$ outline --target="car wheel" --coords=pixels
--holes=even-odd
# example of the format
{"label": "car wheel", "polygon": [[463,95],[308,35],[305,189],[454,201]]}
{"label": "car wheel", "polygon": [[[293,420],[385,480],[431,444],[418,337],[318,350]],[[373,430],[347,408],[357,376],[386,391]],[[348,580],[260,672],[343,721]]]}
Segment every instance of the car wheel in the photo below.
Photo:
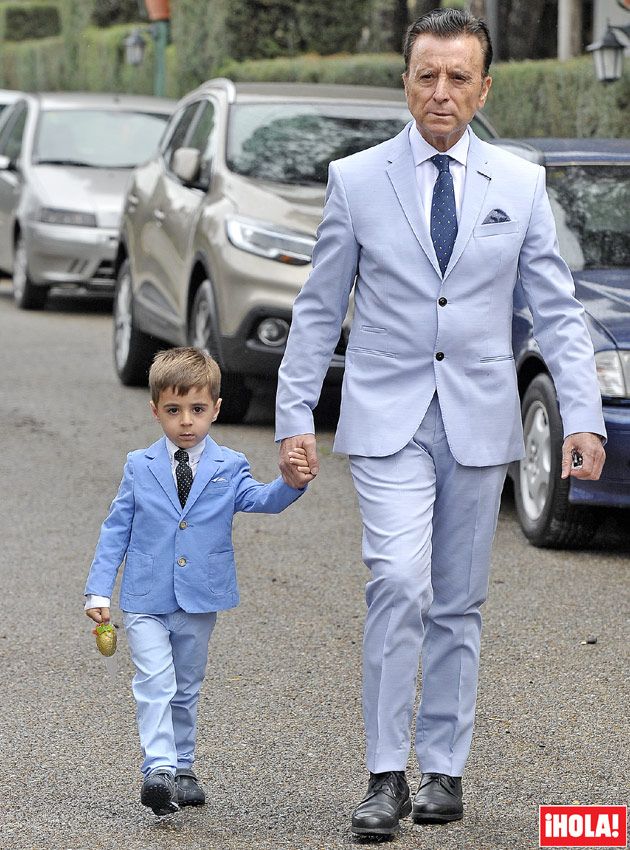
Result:
{"label": "car wheel", "polygon": [[115,368],[121,382],[128,386],[147,386],[148,374],[154,356],[160,345],[160,341],[142,332],[134,326],[133,315],[133,295],[130,269],[128,260],[124,260],[120,268],[115,287],[113,309],[113,349]]}
{"label": "car wheel", "polygon": [[514,478],[514,493],[517,514],[522,530],[531,543],[538,547],[561,548],[576,548],[590,542],[598,524],[598,513],[590,507],[569,504],[569,479],[560,479],[563,436],[562,424],[553,383],[548,375],[540,374],[533,379],[526,392],[522,404],[522,414],[526,457],[517,463],[517,472]]}
{"label": "car wheel", "polygon": [[12,279],[13,285],[13,295],[16,305],[21,309],[42,309],[45,305],[48,294],[48,287],[33,284],[29,277],[27,259],[26,244],[23,236],[20,232],[17,237],[15,247]]}
{"label": "car wheel", "polygon": [[[217,361],[221,365],[218,348],[215,336],[213,319],[214,313],[214,301],[210,282],[206,280],[201,285],[195,295],[192,306],[189,325],[189,341],[190,345],[207,350]],[[243,421],[247,413],[251,399],[252,392],[239,375],[222,370],[221,387],[222,402],[219,417],[219,421],[226,424],[237,424]]]}

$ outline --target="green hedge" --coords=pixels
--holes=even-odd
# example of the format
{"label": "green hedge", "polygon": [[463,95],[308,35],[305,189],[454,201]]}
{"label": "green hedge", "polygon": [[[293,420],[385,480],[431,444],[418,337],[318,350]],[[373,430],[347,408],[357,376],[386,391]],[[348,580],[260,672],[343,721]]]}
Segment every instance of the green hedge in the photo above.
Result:
{"label": "green hedge", "polygon": [[630,75],[627,71],[620,81],[610,84],[601,84],[595,77],[592,58],[582,57],[566,62],[553,60],[501,63],[492,69],[493,84],[485,111],[500,133],[505,136],[614,137],[628,136],[628,111],[630,107]]}
{"label": "green hedge", "polygon": [[[554,60],[497,64],[492,70],[494,82],[485,111],[502,136],[603,136],[622,137],[628,135],[627,116],[630,105],[630,75],[627,70],[622,80],[606,86],[596,81],[590,56],[563,63]],[[50,38],[13,43],[5,42],[0,53],[0,87],[30,90],[82,90],[151,93],[153,89],[153,42],[148,36],[144,63],[136,69],[125,64],[123,41],[132,28],[129,24],[102,29],[90,27],[70,43],[67,38]],[[180,96],[204,80],[220,74],[238,81],[294,81],[388,86],[400,87],[403,61],[398,54],[359,54],[324,57],[311,55],[255,61],[216,63],[209,52],[204,62],[193,65],[186,59],[191,53],[191,41],[179,40],[167,48],[167,94],[172,97]],[[177,49],[178,44],[184,44],[186,49]],[[178,0],[182,3],[197,0]]]}
{"label": "green hedge", "polygon": [[67,88],[65,71],[66,61],[65,42],[61,37],[11,43],[4,43],[0,52],[0,87],[28,91],[47,90],[59,90]]}
{"label": "green hedge", "polygon": [[20,2],[0,2],[0,40],[14,42],[58,36],[61,32],[61,18],[59,8],[55,3],[45,2]]}
{"label": "green hedge", "polygon": [[345,54],[323,57],[313,54],[289,58],[282,58],[266,60],[251,60],[240,62],[227,62],[220,69],[220,74],[236,81],[284,81],[334,83],[396,87],[402,87],[401,76],[404,70],[404,62],[398,54]]}
{"label": "green hedge", "polygon": [[202,81],[216,75],[216,70],[229,56],[226,30],[227,0],[209,0],[201,5],[198,0],[177,0],[171,3],[171,31],[173,43],[182,47],[176,51],[175,62],[175,70],[177,77],[177,90],[183,93],[195,87]]}

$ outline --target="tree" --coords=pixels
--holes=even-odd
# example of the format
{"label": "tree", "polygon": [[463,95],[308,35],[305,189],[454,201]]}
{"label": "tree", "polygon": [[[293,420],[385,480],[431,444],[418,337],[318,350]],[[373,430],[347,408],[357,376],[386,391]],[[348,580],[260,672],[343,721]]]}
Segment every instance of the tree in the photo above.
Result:
{"label": "tree", "polygon": [[543,14],[547,0],[510,0],[507,21],[507,59],[518,60],[538,57],[537,47]]}
{"label": "tree", "polygon": [[368,5],[365,0],[343,0],[343,2],[330,3],[330,0],[297,0],[298,23],[306,51],[318,53],[322,55],[343,52],[356,52],[361,38],[363,27],[367,17]]}

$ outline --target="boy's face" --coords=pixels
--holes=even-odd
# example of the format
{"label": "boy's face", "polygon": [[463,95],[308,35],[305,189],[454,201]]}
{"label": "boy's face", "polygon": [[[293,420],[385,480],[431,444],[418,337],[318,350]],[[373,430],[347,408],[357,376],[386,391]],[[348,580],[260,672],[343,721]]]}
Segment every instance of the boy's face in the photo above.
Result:
{"label": "boy's face", "polygon": [[163,390],[160,395],[156,406],[151,400],[150,405],[154,416],[160,424],[166,436],[179,448],[187,450],[198,444],[206,437],[212,424],[217,418],[222,400],[213,401],[207,388],[201,389],[192,387],[189,392],[180,395],[176,393],[174,387]]}

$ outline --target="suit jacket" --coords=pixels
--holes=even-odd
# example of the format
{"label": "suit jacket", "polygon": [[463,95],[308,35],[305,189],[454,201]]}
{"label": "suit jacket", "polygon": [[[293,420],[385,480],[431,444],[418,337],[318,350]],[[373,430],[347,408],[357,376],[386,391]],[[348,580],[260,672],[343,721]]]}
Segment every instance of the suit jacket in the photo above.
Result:
{"label": "suit jacket", "polygon": [[280,477],[266,485],[253,479],[245,455],[218,445],[208,437],[184,509],[180,504],[164,436],[148,448],[132,452],[128,455],[121,484],[102,528],[84,593],[111,597],[119,567],[125,559],[119,606],[126,611],[138,613],[169,613],[181,608],[191,614],[234,608],[239,602],[232,537],[232,519],[237,511],[279,513],[304,492],[287,486]]}
{"label": "suit jacket", "polygon": [[334,450],[363,456],[386,456],[399,450],[411,440],[437,390],[450,449],[459,463],[472,466],[503,464],[524,456],[517,378],[511,344],[513,293],[518,277],[533,315],[535,335],[556,385],[565,434],[584,431],[605,434],[591,341],[568,268],[558,254],[555,227],[545,187],[545,169],[480,140],[471,132],[459,229],[450,261],[442,278],[427,225],[421,211],[407,126],[398,136],[375,147],[331,164],[325,208],[313,257],[313,271],[295,302],[290,336],[279,374],[276,439],[314,431],[312,415],[354,288],[354,314],[347,349],[340,416]]}

